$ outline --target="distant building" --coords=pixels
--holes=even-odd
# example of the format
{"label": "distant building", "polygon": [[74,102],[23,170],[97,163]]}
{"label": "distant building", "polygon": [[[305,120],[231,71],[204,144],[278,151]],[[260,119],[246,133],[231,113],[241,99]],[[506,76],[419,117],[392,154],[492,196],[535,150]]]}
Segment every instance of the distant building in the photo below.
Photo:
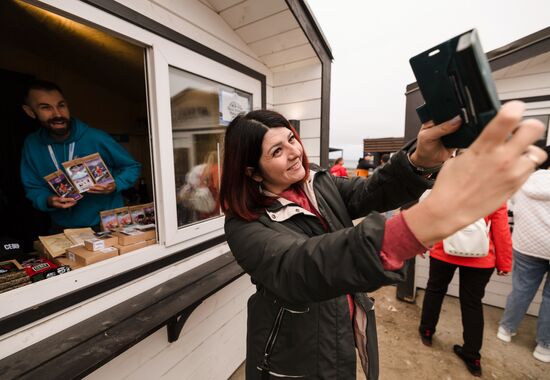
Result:
{"label": "distant building", "polygon": [[363,139],[363,156],[365,156],[369,153],[374,156],[374,164],[377,165],[380,163],[380,158],[384,153],[391,154],[397,152],[405,143],[404,137],[389,137],[387,138]]}

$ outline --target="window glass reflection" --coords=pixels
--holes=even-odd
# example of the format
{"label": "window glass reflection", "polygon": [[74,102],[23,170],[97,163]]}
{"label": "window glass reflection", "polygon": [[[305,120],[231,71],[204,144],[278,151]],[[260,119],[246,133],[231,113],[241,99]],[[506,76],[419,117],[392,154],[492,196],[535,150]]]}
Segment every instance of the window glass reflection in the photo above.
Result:
{"label": "window glass reflection", "polygon": [[251,111],[252,95],[190,73],[171,67],[170,72],[171,109],[178,222],[180,228],[186,225],[219,216],[221,212],[218,199],[221,163],[221,150],[225,133],[225,128],[233,118],[241,112]]}

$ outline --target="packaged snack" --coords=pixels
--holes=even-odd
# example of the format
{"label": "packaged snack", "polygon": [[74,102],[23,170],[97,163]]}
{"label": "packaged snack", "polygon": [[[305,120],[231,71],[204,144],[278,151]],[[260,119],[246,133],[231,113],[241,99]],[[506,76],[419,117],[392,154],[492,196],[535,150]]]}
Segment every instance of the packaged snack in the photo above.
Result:
{"label": "packaged snack", "polygon": [[66,197],[78,200],[83,197],[66,176],[61,170],[59,170],[44,177],[50,186],[59,197]]}
{"label": "packaged snack", "polygon": [[65,169],[68,176],[74,184],[78,192],[83,193],[87,191],[94,185],[94,181],[81,159],[76,159],[69,161],[61,163]]}
{"label": "packaged snack", "polygon": [[106,165],[99,154],[100,153],[96,153],[89,155],[80,159],[92,177],[95,183],[100,184],[106,184],[114,182],[114,179],[108,169]]}

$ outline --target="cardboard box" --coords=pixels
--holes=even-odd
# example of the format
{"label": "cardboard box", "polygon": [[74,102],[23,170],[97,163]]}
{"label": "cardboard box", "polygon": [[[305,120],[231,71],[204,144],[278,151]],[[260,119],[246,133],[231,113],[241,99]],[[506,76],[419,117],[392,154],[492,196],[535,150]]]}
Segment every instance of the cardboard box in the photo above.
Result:
{"label": "cardboard box", "polygon": [[83,266],[75,261],[73,261],[66,257],[58,257],[53,260],[53,262],[56,264],[60,266],[68,266],[73,270],[77,269],[82,267]]}
{"label": "cardboard box", "polygon": [[84,228],[78,228],[64,229],[64,235],[73,243],[70,245],[83,245],[84,240],[93,239],[95,236],[94,230],[89,227]]}
{"label": "cardboard box", "polygon": [[157,241],[155,237],[154,239],[152,239],[146,240],[147,246],[152,245],[157,243]]}
{"label": "cardboard box", "polygon": [[40,240],[37,240],[33,242],[33,249],[37,252],[41,254],[45,254],[45,250],[44,246]]}
{"label": "cardboard box", "polygon": [[67,249],[74,244],[68,239],[64,233],[59,234],[46,236],[39,236],[39,241],[43,244],[45,253],[48,258],[53,258],[64,255]]}
{"label": "cardboard box", "polygon": [[87,250],[91,251],[95,251],[110,247],[118,244],[118,236],[107,235],[106,236],[96,237],[92,239],[88,239],[84,241],[84,246]]}
{"label": "cardboard box", "polygon": [[114,245],[118,244],[118,237],[113,235],[107,235],[99,237],[99,239],[103,240],[105,248],[114,246]]}
{"label": "cardboard box", "polygon": [[147,241],[144,240],[133,244],[127,245],[117,245],[116,247],[118,248],[119,252],[120,255],[139,249],[146,247],[148,245]]}
{"label": "cardboard box", "polygon": [[145,231],[134,230],[123,232],[124,231],[119,231],[112,233],[118,237],[118,245],[122,246],[136,244],[134,243],[143,242],[152,239],[156,239],[156,229],[152,229]]}
{"label": "cardboard box", "polygon": [[82,266],[90,265],[97,262],[117,256],[118,256],[118,249],[115,247],[109,247],[102,250],[96,251],[90,251],[86,250],[83,246],[76,246],[68,249],[67,254],[67,258],[72,261]]}
{"label": "cardboard box", "polygon": [[96,238],[92,238],[94,239],[90,239],[84,240],[84,246],[86,250],[93,251],[97,251],[105,248],[105,245],[103,240]]}

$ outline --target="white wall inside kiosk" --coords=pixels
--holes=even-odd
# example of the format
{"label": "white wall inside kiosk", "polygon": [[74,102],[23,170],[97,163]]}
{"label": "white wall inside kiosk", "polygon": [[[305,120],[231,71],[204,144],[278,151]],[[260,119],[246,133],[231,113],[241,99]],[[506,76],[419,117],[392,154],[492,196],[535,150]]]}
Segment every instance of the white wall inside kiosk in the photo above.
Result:
{"label": "white wall inside kiosk", "polygon": [[[502,99],[512,99],[545,96],[550,96],[550,61],[534,57],[529,64],[523,62],[501,70],[495,74],[497,88],[499,95]],[[505,277],[493,275],[486,289],[486,293],[483,302],[486,304],[504,308],[506,303],[506,297],[512,291],[511,275]],[[422,288],[426,287],[429,271],[429,259],[416,258],[416,286]],[[550,115],[550,100],[527,103],[526,116],[545,115]],[[528,314],[537,316],[542,298],[542,288],[544,280],[528,310]],[[455,275],[449,287],[448,294],[458,297],[458,274]],[[550,133],[546,138],[550,145]]]}
{"label": "white wall inside kiosk", "polygon": [[[61,0],[49,0],[35,3],[40,6],[51,6],[51,10],[71,15],[105,28],[148,48],[148,79],[155,179],[155,190],[159,232],[159,244],[51,279],[2,294],[0,316],[6,316],[121,272],[142,265],[220,234],[222,226],[222,217],[189,230],[176,230],[174,180],[170,114],[169,109],[168,64],[253,93],[254,109],[261,106],[261,82],[247,76],[81,2],[69,2]],[[166,330],[162,329],[92,374],[89,378],[188,378],[192,379],[227,378],[244,360],[246,298],[254,291],[248,276],[243,276],[205,301],[191,316],[177,342],[169,344],[166,337]],[[60,331],[227,252],[227,244],[222,244],[188,259],[38,321],[0,337],[0,359],[7,356]],[[174,9],[185,9],[186,14],[194,23],[179,17],[148,1],[125,1],[126,5],[185,35],[266,75],[271,84],[272,74],[215,13],[197,1],[181,1],[170,5]],[[268,100],[273,105],[273,91],[270,85],[267,90]]]}

